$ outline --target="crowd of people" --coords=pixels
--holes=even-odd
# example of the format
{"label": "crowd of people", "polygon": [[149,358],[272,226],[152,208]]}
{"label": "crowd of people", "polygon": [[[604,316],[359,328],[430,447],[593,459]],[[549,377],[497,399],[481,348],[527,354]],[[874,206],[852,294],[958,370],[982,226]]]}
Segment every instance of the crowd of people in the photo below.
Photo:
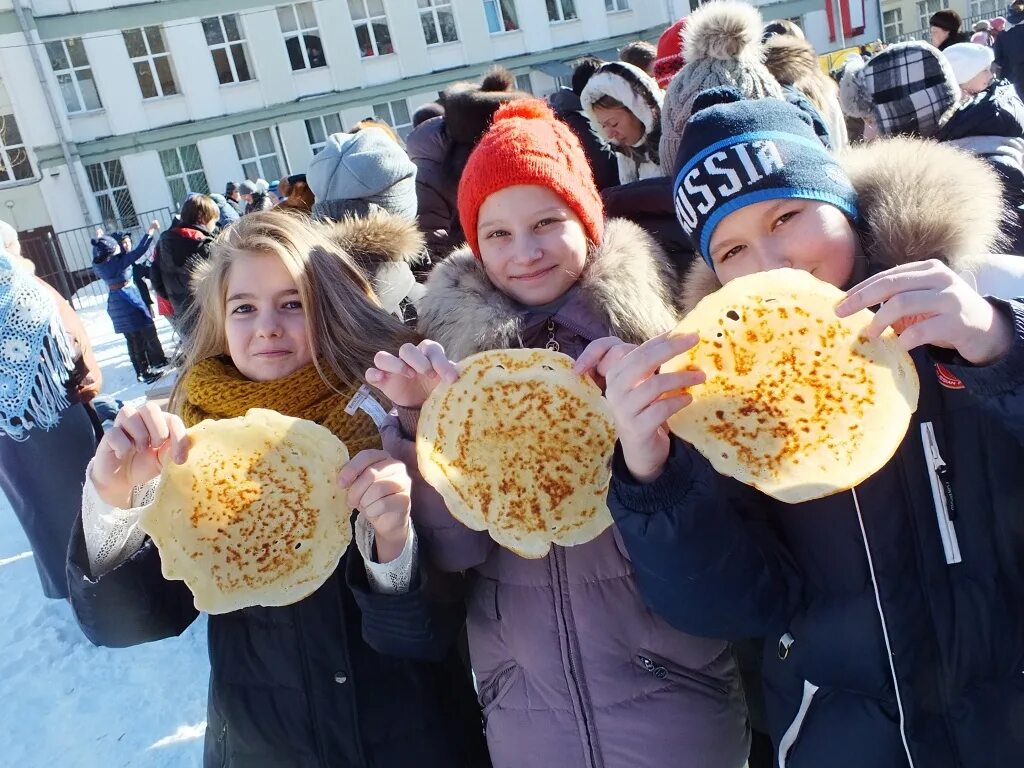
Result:
{"label": "crowd of people", "polygon": [[[125,405],[104,430],[92,404],[101,378],[84,331],[66,302],[30,273],[10,244],[0,258],[0,481],[32,543],[46,596],[69,600],[83,632],[96,645],[121,647],[178,635],[198,616],[186,585],[162,577],[159,551],[138,527],[139,509],[154,497],[164,465],[188,461],[190,425],[263,407],[320,423],[343,440],[353,458],[338,478],[353,518],[354,542],[325,586],[291,606],[242,609],[209,618],[210,688],[204,766],[236,766],[693,768],[1005,768],[1024,759],[1024,283],[1024,82],[1024,2],[968,36],[952,10],[931,17],[931,42],[902,42],[850,60],[830,77],[795,23],[769,20],[742,0],[712,0],[668,28],[658,42],[626,45],[619,61],[580,60],[568,86],[542,100],[516,90],[514,76],[499,67],[418,109],[407,140],[373,119],[329,137],[304,175],[228,184],[223,195],[190,194],[166,232],[154,223],[137,247],[121,232],[94,239],[94,271],[109,289],[108,310],[142,381],[170,365],[154,333],[153,306],[159,302],[181,336],[169,407]],[[664,425],[687,406],[701,371],[658,372],[697,340],[668,333],[703,298],[735,279],[782,267],[802,269],[846,292],[838,316],[878,306],[870,334],[893,327],[921,377],[919,410],[894,458],[852,492],[789,506],[723,475]],[[616,524],[592,541],[527,560],[458,522],[419,473],[415,447],[419,410],[438,383],[458,378],[456,363],[477,352],[518,347],[559,349],[602,387],[618,432],[608,504]],[[69,482],[55,484],[37,471],[56,451]],[[940,536],[937,513],[959,537],[954,556]],[[140,258],[155,295],[144,294]]]}

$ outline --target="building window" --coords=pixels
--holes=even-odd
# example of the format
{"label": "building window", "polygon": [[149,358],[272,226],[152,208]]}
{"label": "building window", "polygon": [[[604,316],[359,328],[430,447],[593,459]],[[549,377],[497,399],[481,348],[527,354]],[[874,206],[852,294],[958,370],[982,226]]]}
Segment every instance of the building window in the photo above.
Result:
{"label": "building window", "polygon": [[605,0],[606,12],[610,12],[625,11],[630,9],[629,0]]}
{"label": "building window", "polygon": [[311,150],[314,155],[324,148],[327,139],[330,135],[343,132],[341,119],[339,114],[329,114],[304,120]]}
{"label": "building window", "polygon": [[85,166],[87,177],[99,209],[102,221],[106,229],[134,228],[138,223],[136,212],[119,159]]}
{"label": "building window", "polygon": [[203,170],[201,158],[197,147],[194,143],[180,147],[158,151],[164,174],[171,192],[171,196],[175,207],[180,206],[190,192],[205,194],[210,194],[208,182]]}
{"label": "building window", "polygon": [[312,69],[326,66],[326,60],[312,2],[305,2],[292,5],[277,7],[277,14],[284,39],[292,70]]}
{"label": "building window", "polygon": [[516,76],[515,83],[516,90],[525,93],[533,94],[532,84],[531,79],[529,74],[525,74]]}
{"label": "building window", "polygon": [[483,0],[485,15],[490,33],[495,34],[514,31],[519,29],[517,15],[514,0]]}
{"label": "building window", "polygon": [[903,34],[902,9],[898,8],[883,12],[883,39],[887,41],[893,40]]}
{"label": "building window", "polygon": [[399,135],[404,140],[412,130],[412,122],[408,105],[405,99],[373,105],[374,116],[379,120],[384,122],[391,126]]}
{"label": "building window", "polygon": [[992,17],[997,15],[1001,8],[997,8],[998,4],[995,0],[970,0],[969,5],[969,13],[971,17],[979,16]]}
{"label": "building window", "polygon": [[81,38],[70,38],[45,43],[51,65],[64,99],[68,113],[75,113],[101,109],[102,106],[93,75]]}
{"label": "building window", "polygon": [[234,135],[234,141],[244,177],[252,181],[262,179],[271,181],[279,179],[282,175],[276,147],[271,128],[263,128]]}
{"label": "building window", "polygon": [[33,170],[22,138],[13,114],[0,115],[0,183],[28,179],[33,177]]}
{"label": "building window", "polygon": [[362,58],[395,53],[384,7],[383,0],[347,0],[356,35],[359,50]]}
{"label": "building window", "polygon": [[201,21],[220,85],[253,80],[247,56],[247,44],[243,34],[239,19],[236,13],[217,17],[207,17]]}
{"label": "building window", "polygon": [[916,3],[919,15],[920,28],[927,33],[930,26],[929,22],[932,15],[937,12],[943,9],[944,0],[920,0]]}
{"label": "building window", "polygon": [[149,27],[124,30],[123,36],[128,53],[133,65],[143,98],[147,99],[178,94],[178,90],[172,70],[170,58],[160,26]]}
{"label": "building window", "polygon": [[573,20],[577,18],[577,13],[575,7],[574,0],[546,0],[547,10],[549,21],[553,22]]}
{"label": "building window", "polygon": [[421,22],[425,40],[428,46],[458,41],[458,35],[450,0],[418,0]]}

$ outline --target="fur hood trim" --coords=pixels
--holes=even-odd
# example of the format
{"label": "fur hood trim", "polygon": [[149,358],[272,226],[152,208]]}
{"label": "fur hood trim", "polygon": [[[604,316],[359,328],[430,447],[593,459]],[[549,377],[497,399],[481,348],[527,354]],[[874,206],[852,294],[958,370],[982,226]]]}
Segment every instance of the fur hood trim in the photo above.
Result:
{"label": "fur hood trim", "polygon": [[[673,327],[679,316],[671,301],[675,278],[668,259],[660,248],[644,230],[626,219],[607,220],[602,245],[593,252],[577,284],[586,304],[611,332],[628,341],[638,343]],[[491,283],[481,263],[468,248],[462,247],[436,266],[428,279],[425,296],[417,303],[419,333],[442,344],[451,360],[461,360],[477,351],[520,347],[524,310]]]}
{"label": "fur hood trim", "polygon": [[776,35],[765,46],[765,66],[781,85],[792,85],[803,82],[809,75],[813,75],[816,70],[820,72],[818,60],[813,47],[805,40],[789,35]]}
{"label": "fur hood trim", "polygon": [[353,257],[363,270],[373,276],[382,265],[393,263],[418,264],[423,260],[425,252],[424,237],[414,221],[382,212],[376,212],[361,218],[347,217],[335,222],[324,222],[324,234],[338,247]]}
{"label": "fur hood trim", "polygon": [[688,64],[705,59],[762,62],[761,38],[763,23],[760,13],[752,4],[738,0],[713,0],[702,5],[689,16],[689,21],[683,32],[683,57]]}
{"label": "fur hood trim", "polygon": [[625,62],[609,62],[602,65],[589,80],[580,97],[583,110],[590,122],[596,135],[608,142],[593,111],[594,104],[604,96],[609,96],[620,102],[644,124],[645,134],[635,146],[643,143],[654,130],[660,126],[663,92],[655,80],[638,68]]}
{"label": "fur hood trim", "polygon": [[513,100],[532,97],[528,94],[507,88],[499,91],[503,83],[486,83],[486,88],[479,84],[463,82],[454,84],[446,89],[441,100],[445,108],[445,113],[443,118],[448,136],[455,142],[473,147],[488,129],[497,108],[504,103]]}
{"label": "fur hood trim", "polygon": [[[986,162],[957,148],[920,139],[892,138],[849,149],[838,157],[858,194],[858,205],[862,220],[860,229],[861,245],[874,273],[899,265],[936,258],[958,271],[967,259],[1000,251],[1005,245],[1003,232],[1007,214],[998,177]],[[702,260],[696,259],[684,279],[682,302],[684,312],[688,312],[703,298],[722,286],[716,275]]]}

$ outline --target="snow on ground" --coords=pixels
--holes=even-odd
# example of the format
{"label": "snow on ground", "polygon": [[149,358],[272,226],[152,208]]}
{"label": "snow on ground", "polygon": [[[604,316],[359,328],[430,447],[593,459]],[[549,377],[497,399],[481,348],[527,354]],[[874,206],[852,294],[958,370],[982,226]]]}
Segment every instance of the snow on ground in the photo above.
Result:
{"label": "snow on ground", "polygon": [[[66,602],[44,599],[27,541],[5,497],[0,492],[0,724],[0,766],[26,768],[116,768],[122,766],[145,768],[197,768],[201,765],[209,669],[206,651],[206,620],[202,617],[180,637],[126,649],[95,648],[81,633]],[[82,296],[80,313],[88,329],[104,374],[104,393],[135,404],[143,400],[146,386],[136,382],[123,337],[114,333],[104,309],[106,296]],[[168,355],[175,349],[170,327],[162,317],[157,319],[160,336]]]}

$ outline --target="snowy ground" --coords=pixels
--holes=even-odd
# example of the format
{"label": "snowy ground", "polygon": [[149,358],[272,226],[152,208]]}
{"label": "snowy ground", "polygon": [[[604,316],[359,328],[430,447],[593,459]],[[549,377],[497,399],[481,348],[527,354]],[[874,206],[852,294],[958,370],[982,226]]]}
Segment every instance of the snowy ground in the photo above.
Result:
{"label": "snowy ground", "polygon": [[[113,768],[123,766],[182,768],[201,767],[208,673],[205,618],[201,618],[183,636],[129,649],[97,649],[83,637],[66,603],[43,598],[28,544],[10,506],[0,492],[0,746],[0,766],[24,768]],[[80,312],[91,335],[104,375],[103,393],[134,403],[144,400],[145,387],[135,381],[123,337],[114,333],[104,309],[105,297],[85,297]],[[157,324],[166,352],[174,350],[170,326],[160,317]]]}

